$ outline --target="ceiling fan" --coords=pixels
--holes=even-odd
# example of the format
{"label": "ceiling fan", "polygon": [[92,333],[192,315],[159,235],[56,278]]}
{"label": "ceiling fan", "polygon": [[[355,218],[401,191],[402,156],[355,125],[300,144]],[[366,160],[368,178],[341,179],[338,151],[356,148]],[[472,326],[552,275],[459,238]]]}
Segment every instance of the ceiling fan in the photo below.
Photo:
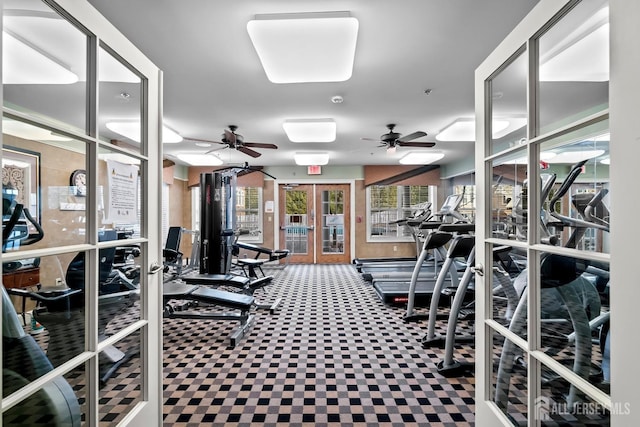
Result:
{"label": "ceiling fan", "polygon": [[193,138],[184,138],[192,141],[219,144],[224,146],[222,147],[215,148],[204,153],[207,154],[223,149],[228,148],[235,149],[254,158],[261,156],[261,154],[251,148],[275,149],[279,148],[275,144],[251,142],[245,142],[243,136],[236,133],[237,127],[236,125],[229,125],[229,130],[225,129],[222,135],[221,141],[215,141]]}
{"label": "ceiling fan", "polygon": [[395,124],[387,124],[389,132],[382,135],[377,139],[373,138],[362,138],[362,140],[369,140],[382,142],[380,146],[387,146],[387,153],[393,153],[398,146],[405,147],[412,147],[429,148],[434,146],[435,142],[410,142],[413,140],[427,135],[427,133],[422,131],[417,131],[407,135],[403,136],[399,133],[394,132]]}

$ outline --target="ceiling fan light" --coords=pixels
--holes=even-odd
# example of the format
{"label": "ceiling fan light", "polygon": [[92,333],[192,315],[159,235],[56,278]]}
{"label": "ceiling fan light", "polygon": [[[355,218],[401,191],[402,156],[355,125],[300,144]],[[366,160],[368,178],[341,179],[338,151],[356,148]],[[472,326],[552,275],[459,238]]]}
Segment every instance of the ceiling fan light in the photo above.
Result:
{"label": "ceiling fan light", "polygon": [[420,164],[425,165],[430,164],[444,158],[444,153],[440,152],[417,152],[409,152],[399,160],[399,164],[414,165]]}
{"label": "ceiling fan light", "polygon": [[176,155],[177,158],[193,166],[215,166],[222,165],[223,161],[218,157],[213,155],[204,154],[182,153]]}
{"label": "ceiling fan light", "polygon": [[247,25],[247,31],[269,80],[274,83],[329,82],[347,81],[352,75],[359,21],[351,16],[349,12],[338,12],[291,13],[275,14],[258,14]]}
{"label": "ceiling fan light", "polygon": [[296,152],[294,155],[294,159],[296,164],[302,166],[320,166],[328,164],[329,158],[329,152]]}
{"label": "ceiling fan light", "polygon": [[336,122],[332,119],[287,119],[283,124],[283,128],[290,141],[298,143],[313,142],[334,142],[336,138],[336,133],[337,129]]}
{"label": "ceiling fan light", "polygon": [[388,155],[392,155],[396,153],[397,149],[397,147],[395,145],[391,146],[391,145],[387,147],[386,152]]}

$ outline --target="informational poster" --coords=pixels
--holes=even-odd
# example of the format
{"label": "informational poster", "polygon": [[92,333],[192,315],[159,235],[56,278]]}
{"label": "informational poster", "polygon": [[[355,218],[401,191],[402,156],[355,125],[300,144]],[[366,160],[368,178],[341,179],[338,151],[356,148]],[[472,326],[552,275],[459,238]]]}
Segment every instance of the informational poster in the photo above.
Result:
{"label": "informational poster", "polygon": [[104,222],[115,223],[127,222],[131,223],[136,221],[138,208],[137,204],[138,200],[137,190],[138,174],[139,169],[137,165],[124,164],[113,160],[107,160],[108,207],[107,216],[108,220]]}

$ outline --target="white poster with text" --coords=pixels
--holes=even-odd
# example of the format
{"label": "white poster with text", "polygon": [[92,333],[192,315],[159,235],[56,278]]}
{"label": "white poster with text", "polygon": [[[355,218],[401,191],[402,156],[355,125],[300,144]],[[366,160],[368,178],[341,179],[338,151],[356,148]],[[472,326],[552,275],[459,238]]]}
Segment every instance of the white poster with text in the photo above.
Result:
{"label": "white poster with text", "polygon": [[137,165],[124,164],[113,160],[107,160],[108,189],[109,209],[107,213],[108,223],[132,223],[137,221],[137,215],[138,209],[137,205],[138,199],[137,191],[138,173],[139,169]]}

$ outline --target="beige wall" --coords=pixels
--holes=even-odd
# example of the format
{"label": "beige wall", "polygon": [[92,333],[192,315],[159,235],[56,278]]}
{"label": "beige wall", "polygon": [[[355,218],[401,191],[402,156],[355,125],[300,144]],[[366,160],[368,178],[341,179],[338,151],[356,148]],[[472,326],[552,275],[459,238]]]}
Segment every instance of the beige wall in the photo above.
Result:
{"label": "beige wall", "polygon": [[[356,220],[355,225],[355,258],[393,257],[411,257],[416,256],[415,242],[366,242],[366,234],[366,194],[364,180],[356,180],[355,213]],[[396,247],[396,252],[392,249]]]}
{"label": "beige wall", "polygon": [[[355,252],[354,257],[364,258],[369,257],[414,257],[416,251],[414,242],[366,242],[366,193],[363,179],[357,179],[355,183],[355,189],[356,199],[354,204],[356,221],[354,225],[355,229]],[[181,225],[186,228],[191,228],[191,209],[189,185],[198,186],[200,172],[211,172],[212,168],[189,168],[188,174],[189,178],[187,182],[174,179],[171,191],[170,215],[171,225]],[[239,181],[239,185],[255,185],[261,182],[263,190],[263,201],[274,200],[274,180],[263,180],[260,172],[255,172],[242,177],[244,181]],[[280,222],[271,214],[263,213],[263,241],[261,245],[270,248],[274,248],[274,221]],[[182,251],[187,257],[190,252],[192,246],[183,238],[181,245]],[[422,177],[430,184],[438,176],[435,170]],[[178,206],[173,200],[179,200],[179,188],[183,188],[184,194],[182,205]],[[182,223],[174,223],[178,218],[182,218]]]}

